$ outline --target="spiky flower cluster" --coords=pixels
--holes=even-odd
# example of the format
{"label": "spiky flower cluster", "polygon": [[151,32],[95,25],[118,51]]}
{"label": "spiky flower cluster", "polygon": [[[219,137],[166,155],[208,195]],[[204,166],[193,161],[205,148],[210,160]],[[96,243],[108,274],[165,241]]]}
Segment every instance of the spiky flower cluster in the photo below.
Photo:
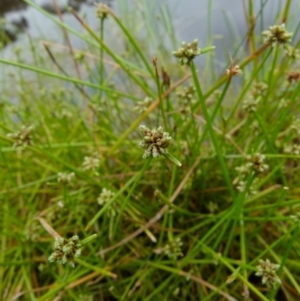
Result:
{"label": "spiky flower cluster", "polygon": [[48,258],[49,262],[56,262],[60,264],[63,264],[68,263],[71,267],[75,267],[74,260],[75,258],[80,256],[81,254],[81,244],[78,236],[76,235],[75,235],[69,239],[65,239],[61,237],[55,239],[54,247],[54,251]]}
{"label": "spiky flower cluster", "polygon": [[181,251],[181,248],[183,244],[180,238],[178,237],[175,238],[175,239],[171,241],[167,244],[164,246],[163,250],[164,254],[170,258],[171,259],[177,259],[180,255],[182,258],[183,254]]}
{"label": "spiky flower cluster", "polygon": [[290,58],[290,59],[294,59],[294,60],[298,58],[299,58],[299,50],[296,48],[289,45],[288,44],[285,48],[285,52],[286,56]]}
{"label": "spiky flower cluster", "polygon": [[[115,195],[115,193],[105,188],[103,188],[102,191],[97,199],[98,204],[102,206],[109,202]],[[107,212],[107,216],[115,216],[117,212],[119,209],[116,202],[115,202],[110,206],[109,207]]]}
{"label": "spiky flower cluster", "polygon": [[281,281],[279,277],[277,276],[276,271],[279,269],[280,265],[271,263],[268,259],[264,260],[260,259],[259,261],[259,265],[256,267],[258,270],[258,272],[254,275],[259,276],[263,277],[262,278],[262,284],[266,285],[268,288],[272,288],[276,286],[277,284],[281,284]]}
{"label": "spiky flower cluster", "polygon": [[84,159],[83,166],[83,170],[86,171],[90,170],[95,172],[99,167],[100,163],[100,159],[99,158],[95,156],[91,157],[89,156],[85,156]]}
{"label": "spiky flower cluster", "polygon": [[58,183],[63,183],[61,184],[67,185],[71,184],[72,180],[75,178],[75,174],[74,172],[68,173],[59,172],[57,175],[57,179]]}
{"label": "spiky flower cluster", "polygon": [[234,76],[237,76],[242,75],[242,70],[241,70],[239,65],[232,65],[234,66],[230,66],[227,70],[226,68],[226,74],[232,76],[230,77]]}
{"label": "spiky flower cluster", "polygon": [[263,96],[264,92],[268,89],[268,85],[263,82],[257,82],[259,83],[255,83],[251,91],[252,96],[255,98],[260,97],[258,96]]}
{"label": "spiky flower cluster", "polygon": [[7,137],[15,141],[13,145],[13,147],[25,147],[33,144],[30,136],[31,131],[33,130],[33,126],[22,126],[20,131],[15,133],[11,133],[7,134]]}
{"label": "spiky flower cluster", "polygon": [[249,113],[252,113],[256,111],[257,109],[258,103],[259,105],[259,100],[260,100],[259,98],[255,98],[251,96],[249,97],[244,100],[242,108]]}
{"label": "spiky flower cluster", "polygon": [[[256,183],[255,179],[252,184],[249,188],[248,190],[247,197],[255,195],[258,192],[256,188]],[[244,181],[242,180],[238,182],[237,189],[238,191],[243,192],[246,190],[246,184],[248,184]]]}
{"label": "spiky flower cluster", "polygon": [[281,45],[289,44],[291,41],[292,33],[287,32],[285,28],[285,24],[280,24],[282,25],[277,25],[269,27],[269,30],[263,31],[262,34],[264,38],[264,42],[267,43],[271,44],[272,48],[273,47],[277,44],[283,44]]}
{"label": "spiky flower cluster", "polygon": [[291,131],[295,131],[297,135],[300,135],[300,118],[293,118],[293,120],[289,128]]}
{"label": "spiky flower cluster", "polygon": [[142,132],[144,136],[143,141],[138,145],[142,148],[146,150],[145,151],[143,155],[143,158],[156,157],[163,155],[167,153],[166,149],[169,145],[172,139],[169,134],[169,133],[163,131],[163,129],[161,126],[157,129],[150,130],[150,129],[143,125],[142,124],[139,128],[141,132]]}
{"label": "spiky flower cluster", "polygon": [[260,154],[261,153],[256,153],[254,154],[246,157],[247,161],[249,161],[240,166],[235,168],[238,172],[239,173],[237,178],[235,182],[237,190],[241,192],[246,192],[246,197],[248,197],[257,193],[257,188],[256,190],[257,183],[257,179],[255,178],[254,177],[253,181],[246,191],[247,185],[247,176],[252,173],[254,172],[256,174],[262,173],[269,169],[268,165],[264,163],[265,159],[265,156]]}
{"label": "spiky flower cluster", "polygon": [[284,153],[289,154],[296,155],[300,155],[300,145],[298,144],[286,144],[285,146],[284,144],[283,151]]}
{"label": "spiky flower cluster", "polygon": [[187,114],[191,112],[191,107],[195,102],[195,93],[196,91],[194,86],[188,86],[190,87],[185,87],[181,90],[177,92],[176,92],[179,102],[180,108],[180,112],[183,114]]}
{"label": "spiky flower cluster", "polygon": [[293,222],[299,226],[300,228],[300,212],[297,212],[296,215],[291,215],[290,217],[293,221]]}
{"label": "spiky flower cluster", "polygon": [[201,54],[201,49],[198,48],[198,41],[199,40],[195,39],[190,43],[188,43],[182,42],[182,47],[172,53],[176,58],[178,58],[181,65],[189,65],[192,60],[197,56]]}
{"label": "spiky flower cluster", "polygon": [[141,113],[145,112],[150,105],[153,101],[150,97],[146,97],[146,98],[138,102],[136,106],[133,109],[138,112]]}
{"label": "spiky flower cluster", "polygon": [[290,217],[296,225],[300,226],[300,212],[297,212],[296,215],[294,215],[290,216]]}
{"label": "spiky flower cluster", "polygon": [[115,193],[114,193],[111,191],[105,188],[103,188],[101,193],[98,198],[97,201],[99,205],[103,205],[107,203],[108,201],[114,197]]}
{"label": "spiky flower cluster", "polygon": [[263,155],[259,153],[256,153],[251,156],[247,156],[247,161],[248,159],[250,165],[255,172],[258,173],[262,173],[268,170],[269,168],[270,167],[266,164],[265,163],[265,159],[266,159],[265,155]]}
{"label": "spiky flower cluster", "polygon": [[97,4],[96,12],[96,16],[101,20],[103,20],[107,18],[109,11],[109,9],[107,5],[103,3],[99,3],[99,5],[97,2],[96,6]]}

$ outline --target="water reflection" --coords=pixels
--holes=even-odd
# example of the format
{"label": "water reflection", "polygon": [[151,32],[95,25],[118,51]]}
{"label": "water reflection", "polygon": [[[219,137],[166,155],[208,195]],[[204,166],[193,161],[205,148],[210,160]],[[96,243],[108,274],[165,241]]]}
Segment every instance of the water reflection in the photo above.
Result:
{"label": "water reflection", "polygon": [[[22,0],[0,0],[0,49],[8,44],[17,40],[18,35],[28,29],[29,22],[27,20],[33,21],[32,14],[28,13],[23,13],[29,6]],[[57,14],[57,8],[55,5],[55,1],[61,13],[66,13],[68,7],[72,7],[74,10],[78,11],[82,4],[93,5],[94,1],[92,0],[55,0],[57,1],[49,0],[35,0],[34,2],[42,7],[46,11],[52,14]],[[103,1],[110,5],[111,0],[107,1]]]}
{"label": "water reflection", "polygon": [[[247,30],[247,26],[245,18],[245,8],[242,0],[201,0],[148,0],[140,0],[140,6],[145,5],[150,14],[154,16],[161,13],[163,6],[167,6],[169,8],[176,36],[179,41],[188,41],[198,38],[200,42],[200,46],[213,43],[216,47],[216,57],[220,58],[222,54],[232,53],[232,50],[237,48],[235,43],[242,42]],[[0,18],[3,17],[7,20],[6,24],[0,23],[0,42],[5,45],[10,41],[15,41],[19,33],[28,28],[28,32],[32,38],[37,38],[46,37],[47,40],[51,40],[59,42],[59,32],[58,27],[55,27],[52,22],[30,7],[22,0],[0,0]],[[70,6],[84,14],[93,28],[98,26],[94,11],[93,2],[105,2],[109,4],[112,0],[55,0],[58,5],[61,12],[66,13],[64,19],[67,24],[73,28],[78,28],[78,22],[67,13],[66,8]],[[264,1],[264,9],[260,12],[262,0],[253,0],[257,22],[256,30],[258,35],[263,30],[274,24],[278,24],[282,22],[278,17],[278,12],[282,9],[285,4],[280,0],[274,0]],[[50,13],[56,14],[56,10],[53,4],[54,0],[32,0],[37,4]],[[133,1],[118,0],[114,2],[116,7],[121,6],[121,2],[124,1],[124,7],[128,4],[130,9],[134,9],[139,0]],[[291,10],[295,17],[300,15],[299,6],[297,6],[297,0],[291,0]],[[293,23],[297,22],[296,18],[288,20],[289,29],[297,27]],[[75,46],[81,46],[79,42],[75,40]],[[158,31],[160,27],[154,26]],[[208,41],[208,35],[212,40]],[[19,39],[21,43],[25,39]],[[141,13],[138,9],[136,13]],[[211,14],[211,20],[208,18]],[[5,37],[4,42],[2,37]]]}
{"label": "water reflection", "polygon": [[6,13],[12,11],[22,10],[22,9],[26,8],[27,4],[21,0],[1,0],[0,3],[0,17],[2,14],[2,16]]}

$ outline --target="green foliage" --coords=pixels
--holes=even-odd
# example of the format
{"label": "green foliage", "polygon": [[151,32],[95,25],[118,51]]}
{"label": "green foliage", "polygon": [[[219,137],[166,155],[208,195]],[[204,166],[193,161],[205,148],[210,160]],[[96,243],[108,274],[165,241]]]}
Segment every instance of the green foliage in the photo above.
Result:
{"label": "green foliage", "polygon": [[[171,19],[165,6],[158,10],[163,22],[148,27],[150,17],[144,0],[133,18],[127,14],[118,16],[105,5],[105,18],[98,5],[100,30],[91,28],[77,13],[72,12],[82,26],[82,32],[76,31],[50,15],[29,0],[24,0],[59,25],[66,34],[75,34],[86,44],[80,51],[69,47],[64,54],[49,47],[45,55],[34,40],[30,50],[34,61],[18,49],[12,61],[0,58],[1,67],[6,68],[0,99],[0,164],[1,168],[0,209],[1,239],[0,266],[0,300],[7,300],[173,300],[247,300],[300,300],[299,227],[299,190],[300,128],[299,109],[300,81],[298,48],[300,43],[289,34],[296,31],[299,25],[284,21],[289,19],[289,0],[282,12],[278,12],[281,22],[258,37],[253,30],[255,19],[251,3],[246,18],[249,30],[245,38],[247,50],[238,65],[228,60],[222,73],[215,66],[212,44],[199,51],[197,41],[185,44],[175,56],[188,65],[181,66],[172,55],[172,49],[156,40],[153,30],[159,28],[178,47],[181,42],[176,41]],[[112,24],[117,27],[120,50],[106,44]],[[142,35],[129,24],[140,24],[139,15],[147,25]],[[205,66],[197,69],[198,54],[205,59]],[[66,65],[74,65],[74,70],[67,70]],[[273,33],[280,37],[278,44]]]}

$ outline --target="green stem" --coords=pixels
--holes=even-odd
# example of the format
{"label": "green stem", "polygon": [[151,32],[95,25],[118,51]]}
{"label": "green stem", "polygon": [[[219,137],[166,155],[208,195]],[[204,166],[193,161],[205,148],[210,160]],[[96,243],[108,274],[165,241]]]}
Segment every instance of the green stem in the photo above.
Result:
{"label": "green stem", "polygon": [[155,58],[153,58],[153,63],[155,70],[155,79],[158,93],[159,105],[161,112],[163,120],[165,130],[168,131],[167,119],[166,118],[163,102],[161,87],[160,83],[159,76],[157,68],[157,63]]}
{"label": "green stem", "polygon": [[114,226],[114,230],[113,233],[117,233],[117,231],[116,230],[121,218],[123,212],[126,207],[128,201],[143,175],[150,165],[152,158],[148,158],[145,163],[143,167],[139,172],[139,173],[134,176],[133,184],[130,189],[125,199],[122,203],[117,219]]}
{"label": "green stem", "polygon": [[[104,77],[104,72],[103,57],[104,55],[103,48],[101,45],[100,50],[100,56],[99,73],[100,79],[99,83],[100,87],[104,86],[103,85]],[[101,18],[100,25],[100,38],[103,42],[104,40],[104,18]],[[100,90],[100,94],[99,101],[103,100],[102,99],[102,94],[103,90],[102,89]]]}
{"label": "green stem", "polygon": [[207,109],[205,100],[198,78],[194,62],[191,62],[190,66],[198,98],[200,104],[202,108],[203,114],[205,118],[207,125],[208,131],[210,135],[213,144],[219,161],[221,166],[222,171],[232,199],[233,200],[235,200],[235,195],[232,184],[227,167],[222,154],[221,149],[218,143],[216,135],[214,131],[210,115],[209,114]]}

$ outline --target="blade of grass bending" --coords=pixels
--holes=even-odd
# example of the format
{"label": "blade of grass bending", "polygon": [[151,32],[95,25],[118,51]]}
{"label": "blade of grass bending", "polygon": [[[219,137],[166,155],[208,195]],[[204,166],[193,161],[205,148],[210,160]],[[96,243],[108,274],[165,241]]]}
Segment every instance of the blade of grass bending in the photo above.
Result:
{"label": "blade of grass bending", "polygon": [[100,85],[85,81],[59,74],[46,70],[35,67],[29,65],[11,61],[2,59],[0,57],[0,63],[17,67],[31,71],[51,77],[69,82],[76,84],[80,84],[93,88],[100,90],[103,90],[108,92],[117,94],[126,97],[131,98],[133,97],[124,93],[113,90],[106,87],[100,87],[98,86]]}
{"label": "blade of grass bending", "polygon": [[149,73],[154,80],[155,80],[155,75],[148,60],[145,57],[139,46],[137,45],[136,41],[121,21],[114,13],[110,8],[108,8],[109,12],[109,14],[113,17],[116,22],[120,27],[125,35],[131,43],[133,47],[136,51],[145,65]]}

